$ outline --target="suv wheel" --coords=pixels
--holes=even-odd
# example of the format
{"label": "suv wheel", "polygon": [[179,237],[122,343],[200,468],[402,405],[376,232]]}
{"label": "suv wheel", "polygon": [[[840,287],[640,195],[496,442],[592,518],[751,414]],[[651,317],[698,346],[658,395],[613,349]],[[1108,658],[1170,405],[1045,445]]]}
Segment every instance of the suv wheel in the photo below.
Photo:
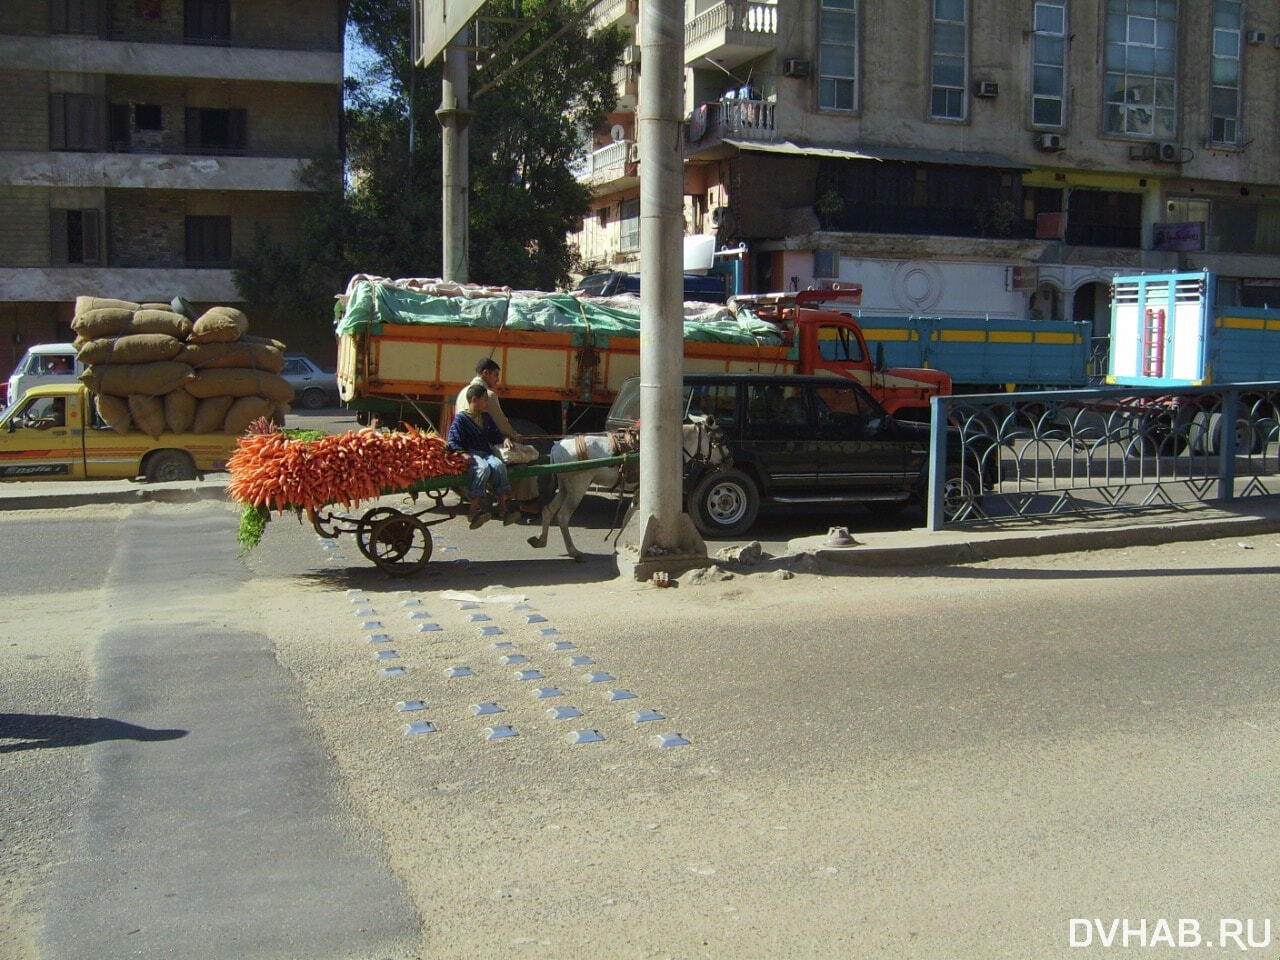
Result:
{"label": "suv wheel", "polygon": [[308,388],[303,390],[300,396],[300,402],[303,408],[310,410],[320,409],[326,406],[328,398],[324,390],[317,388]]}
{"label": "suv wheel", "polygon": [[690,497],[690,512],[696,528],[705,536],[728,536],[740,533],[750,528],[756,520],[759,507],[759,495],[753,481],[742,471],[732,469],[709,472],[697,483]]}

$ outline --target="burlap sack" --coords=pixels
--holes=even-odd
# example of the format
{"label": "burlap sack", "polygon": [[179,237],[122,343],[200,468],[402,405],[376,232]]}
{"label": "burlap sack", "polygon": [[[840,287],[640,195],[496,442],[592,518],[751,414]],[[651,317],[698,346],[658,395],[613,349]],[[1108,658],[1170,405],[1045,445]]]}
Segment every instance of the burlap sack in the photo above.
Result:
{"label": "burlap sack", "polygon": [[91,341],[78,352],[79,359],[85,364],[139,364],[173,359],[183,348],[182,341],[164,334],[131,334],[114,338],[104,338]]}
{"label": "burlap sack", "polygon": [[203,399],[216,396],[244,397],[251,396],[261,396],[279,402],[287,402],[293,399],[294,394],[293,387],[278,375],[245,368],[222,368],[196,371],[190,380],[183,384],[184,388],[194,396]]}
{"label": "burlap sack", "polygon": [[143,364],[101,364],[88,367],[78,378],[92,391],[118,397],[127,397],[131,394],[160,396],[180,387],[195,376],[189,366],[172,361],[163,361]]}
{"label": "burlap sack", "polygon": [[174,359],[190,364],[197,369],[248,368],[262,370],[269,373],[278,373],[284,366],[284,355],[272,346],[244,341],[232,343],[187,343]]}
{"label": "burlap sack", "polygon": [[166,425],[164,401],[161,397],[138,394],[131,394],[128,398],[128,407],[133,420],[139,430],[153,438],[159,438],[163,433]]}
{"label": "burlap sack", "polygon": [[192,433],[202,434],[220,432],[227,413],[235,399],[229,396],[219,396],[199,400],[193,421],[190,429]]}
{"label": "burlap sack", "polygon": [[164,396],[164,408],[165,420],[168,430],[172,433],[185,433],[191,430],[199,401],[185,390],[179,389],[170,392]]}
{"label": "burlap sack", "polygon": [[139,309],[144,310],[156,310],[171,311],[171,306],[169,303],[159,302],[145,302],[140,305]]}
{"label": "burlap sack", "polygon": [[130,431],[132,424],[128,403],[124,399],[103,394],[95,394],[95,405],[99,418],[113,430],[120,434],[126,434]]}
{"label": "burlap sack", "polygon": [[275,407],[275,402],[262,397],[251,396],[236,399],[228,411],[224,421],[223,432],[229,435],[241,435],[251,422],[261,417],[270,417]]}
{"label": "burlap sack", "polygon": [[190,319],[166,309],[141,309],[133,314],[129,327],[129,332],[137,334],[164,334],[184,341],[189,336],[193,328],[193,323]]}
{"label": "burlap sack", "polygon": [[216,306],[210,308],[196,320],[188,339],[194,343],[218,343],[233,342],[241,338],[248,329],[248,319],[239,309],[223,306]]}
{"label": "burlap sack", "polygon": [[71,324],[72,329],[80,336],[90,339],[115,336],[127,329],[133,316],[133,310],[116,307],[105,307],[92,309],[76,315]]}
{"label": "burlap sack", "polygon": [[90,296],[77,296],[75,303],[75,315],[80,316],[92,310],[106,308],[117,308],[127,310],[131,312],[140,308],[138,303],[116,299],[94,297]]}
{"label": "burlap sack", "polygon": [[286,344],[282,342],[272,338],[250,335],[246,335],[241,339],[245,342],[270,346],[282,353],[287,349]]}

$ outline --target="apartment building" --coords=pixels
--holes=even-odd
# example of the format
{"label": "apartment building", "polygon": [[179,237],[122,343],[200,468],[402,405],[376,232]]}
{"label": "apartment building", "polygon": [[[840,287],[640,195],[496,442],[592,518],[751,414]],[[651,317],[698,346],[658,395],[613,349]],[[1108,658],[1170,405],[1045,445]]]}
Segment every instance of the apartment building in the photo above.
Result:
{"label": "apartment building", "polygon": [[[1209,269],[1228,279],[1224,289],[1242,305],[1280,304],[1280,138],[1273,118],[1280,112],[1280,3],[1264,0],[687,0],[685,33],[685,231],[714,234],[720,247],[746,244],[748,288],[761,292],[853,281],[863,285],[863,310],[874,313],[1091,319],[1105,330],[1108,280],[1120,272]],[[579,177],[593,187],[594,209],[574,239],[593,268],[638,269],[639,187],[634,115],[640,48],[633,45],[618,68],[619,102]],[[638,35],[638,0],[606,0],[596,8],[599,25],[616,24]]]}
{"label": "apartment building", "polygon": [[[250,246],[259,223],[287,243],[313,194],[297,177],[309,161],[340,149],[345,0],[4,0],[0,5],[0,343],[0,370],[6,370],[29,343],[67,340],[75,296],[84,294],[164,302],[179,294],[195,305],[241,301],[229,269],[233,257]],[[315,318],[299,318],[292,329],[262,330],[301,347],[332,350],[331,338],[317,337]]]}

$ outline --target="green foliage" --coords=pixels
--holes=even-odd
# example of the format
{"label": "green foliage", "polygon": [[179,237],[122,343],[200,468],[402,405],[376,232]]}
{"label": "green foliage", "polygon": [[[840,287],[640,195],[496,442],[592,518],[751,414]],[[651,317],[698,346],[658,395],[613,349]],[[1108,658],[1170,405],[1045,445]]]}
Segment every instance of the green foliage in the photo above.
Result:
{"label": "green foliage", "polygon": [[[438,276],[441,272],[441,129],[434,113],[441,100],[440,66],[414,69],[409,55],[410,11],[408,0],[350,0],[347,21],[375,57],[359,76],[347,79],[345,186],[335,159],[314,163],[306,175],[324,187],[307,213],[296,248],[286,248],[265,230],[259,230],[249,253],[234,263],[236,284],[251,303],[270,304],[283,313],[315,317],[318,324],[330,323],[332,298],[355,272],[391,276]],[[528,288],[553,288],[566,282],[576,253],[565,240],[589,208],[589,193],[569,171],[569,163],[590,145],[590,134],[614,103],[612,73],[624,43],[620,30],[586,35],[587,16],[578,2],[558,6],[550,0],[491,0],[488,10],[493,17],[541,18],[499,57],[471,75],[473,121],[470,127],[470,280]],[[520,60],[568,24],[569,29],[543,51],[492,88],[475,95],[505,68]],[[516,29],[515,24],[493,23],[487,48],[500,51]],[[415,144],[408,149],[411,117]]]}

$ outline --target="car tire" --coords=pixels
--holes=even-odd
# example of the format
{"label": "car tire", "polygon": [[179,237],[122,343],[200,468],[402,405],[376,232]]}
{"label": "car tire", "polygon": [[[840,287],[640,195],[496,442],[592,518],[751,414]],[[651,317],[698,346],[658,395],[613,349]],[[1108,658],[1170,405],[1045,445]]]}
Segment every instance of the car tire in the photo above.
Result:
{"label": "car tire", "polygon": [[736,535],[750,528],[757,519],[759,507],[759,494],[753,480],[739,469],[712,471],[704,475],[694,488],[689,499],[689,510],[695,526],[703,535],[711,537]]}
{"label": "car tire", "polygon": [[949,523],[980,518],[983,514],[981,504],[983,489],[981,478],[976,470],[966,465],[958,470],[953,466],[947,470],[947,478],[944,485],[942,510],[944,522]]}
{"label": "car tire", "polygon": [[307,388],[302,391],[299,400],[302,407],[309,410],[316,410],[325,407],[328,401],[328,396],[324,390],[317,388]]}
{"label": "car tire", "polygon": [[186,452],[178,450],[161,450],[153,453],[146,459],[143,470],[143,474],[147,482],[166,482],[196,479],[197,473],[193,460]]}

